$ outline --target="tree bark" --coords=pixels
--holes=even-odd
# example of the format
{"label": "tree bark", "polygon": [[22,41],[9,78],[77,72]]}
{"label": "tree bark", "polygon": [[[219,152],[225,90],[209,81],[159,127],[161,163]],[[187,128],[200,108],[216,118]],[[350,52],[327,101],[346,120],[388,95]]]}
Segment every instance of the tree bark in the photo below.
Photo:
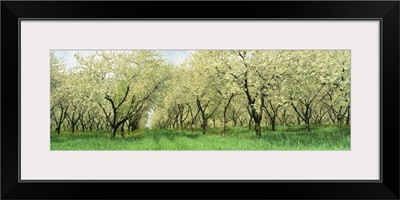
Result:
{"label": "tree bark", "polygon": [[201,126],[202,128],[202,134],[206,134],[206,123],[203,122]]}
{"label": "tree bark", "polygon": [[264,101],[263,104],[263,106],[266,112],[269,119],[269,123],[270,121],[272,131],[275,131],[276,122],[277,114],[278,116],[278,111],[281,106],[277,105],[279,106],[274,107],[271,101],[269,101],[270,110],[269,108],[268,110],[268,105],[264,105]]}
{"label": "tree bark", "polygon": [[72,123],[72,131],[70,132],[74,133],[75,131],[75,124],[77,123]]}
{"label": "tree bark", "polygon": [[206,122],[205,110],[207,106],[205,106],[205,108],[202,107],[201,102],[199,98],[197,98],[196,101],[199,111],[200,109],[202,120],[201,126],[202,130],[202,134],[205,134],[206,132],[206,124],[205,120]]}
{"label": "tree bark", "polygon": [[74,133],[75,133],[75,127],[76,127],[79,120],[81,116],[80,113],[76,119],[75,116],[76,118],[75,111],[76,108],[74,108],[74,110],[71,117],[70,115],[69,117],[71,125],[71,132]]}
{"label": "tree bark", "polygon": [[124,132],[124,123],[122,123],[121,128],[121,137],[124,138],[125,137]]}
{"label": "tree bark", "polygon": [[211,114],[208,115],[205,113],[208,106],[210,102],[209,100],[205,105],[202,105],[201,102],[201,98],[202,98],[204,94],[199,99],[198,95],[196,98],[196,102],[199,112],[200,110],[201,115],[202,123],[201,121],[202,134],[206,134],[206,130],[208,119],[214,114],[217,109],[217,107],[213,110]]}
{"label": "tree bark", "polygon": [[[231,94],[229,99],[228,100],[228,101],[224,108],[223,115],[223,129],[221,133],[221,134],[223,137],[226,133],[226,116],[227,110],[233,97],[234,97],[234,94]],[[215,124],[214,122],[214,126],[215,128]]]}
{"label": "tree bark", "polygon": [[298,116],[298,121],[299,119],[299,118],[303,120],[306,126],[307,131],[310,131],[310,126],[311,112],[312,114],[311,107],[311,103],[303,103],[303,104],[305,107],[305,111],[299,111],[297,107],[292,102],[291,104],[293,108],[297,114]]}
{"label": "tree bark", "polygon": [[251,130],[252,128],[253,117],[251,115],[250,118],[248,125],[248,129]]}
{"label": "tree bark", "polygon": [[112,130],[111,137],[114,138],[116,134],[117,130],[117,128],[113,127]]}
{"label": "tree bark", "polygon": [[260,137],[261,135],[261,117],[256,115],[255,116],[254,120],[255,124],[255,128],[256,136]]}
{"label": "tree bark", "polygon": [[271,119],[271,123],[272,131],[276,131],[275,126],[275,116]]}
{"label": "tree bark", "polygon": [[347,110],[346,124],[349,125],[350,123],[350,114],[351,116],[350,111],[350,105],[348,105]]}
{"label": "tree bark", "polygon": [[56,130],[55,130],[58,136],[60,134],[60,130],[62,125],[65,120],[67,115],[67,111],[69,106],[65,106],[65,108],[61,103],[59,104],[61,109],[60,118],[59,116],[58,120],[54,112],[51,111],[51,113],[56,124]]}

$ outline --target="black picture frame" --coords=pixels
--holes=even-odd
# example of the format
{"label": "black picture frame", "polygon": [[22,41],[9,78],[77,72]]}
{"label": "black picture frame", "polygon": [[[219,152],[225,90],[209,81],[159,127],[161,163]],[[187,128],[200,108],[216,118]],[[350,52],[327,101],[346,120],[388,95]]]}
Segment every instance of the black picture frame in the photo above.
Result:
{"label": "black picture frame", "polygon": [[[399,199],[399,13],[400,3],[396,1],[261,1],[244,2],[210,1],[195,2],[183,1],[150,1],[144,2],[131,1],[1,1],[1,91],[2,96],[1,107],[1,199],[144,199],[257,199]],[[361,19],[379,19],[381,23],[381,106],[381,181],[334,182],[312,181],[164,181],[111,181],[103,182],[91,181],[19,182],[19,140],[17,132],[20,128],[20,65],[19,54],[20,50],[19,33],[20,19],[71,19],[75,20],[86,19],[175,19],[180,20],[247,19],[334,19],[338,20]]]}

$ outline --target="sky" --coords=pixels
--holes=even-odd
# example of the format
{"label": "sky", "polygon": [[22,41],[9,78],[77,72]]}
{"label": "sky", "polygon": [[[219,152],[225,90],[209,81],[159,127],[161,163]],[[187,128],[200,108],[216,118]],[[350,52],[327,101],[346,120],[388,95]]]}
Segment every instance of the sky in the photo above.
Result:
{"label": "sky", "polygon": [[[159,52],[161,52],[161,53],[167,61],[173,62],[174,64],[178,64],[184,61],[184,60],[191,54],[189,53],[194,51],[180,50],[164,50]],[[79,51],[61,50],[57,50],[59,51],[55,51],[55,56],[60,58],[64,58],[67,64],[67,67],[72,67],[77,65],[77,62],[74,56],[75,53],[80,52],[85,55],[90,55],[94,53],[96,51]]]}

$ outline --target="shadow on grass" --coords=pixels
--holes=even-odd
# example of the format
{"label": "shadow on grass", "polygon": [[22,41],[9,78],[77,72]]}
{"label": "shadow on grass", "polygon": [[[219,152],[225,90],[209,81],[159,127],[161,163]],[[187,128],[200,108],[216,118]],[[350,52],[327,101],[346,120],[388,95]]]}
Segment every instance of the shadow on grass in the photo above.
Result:
{"label": "shadow on grass", "polygon": [[165,139],[170,141],[171,142],[177,139],[181,138],[185,138],[196,139],[200,137],[200,134],[196,133],[192,133],[184,131],[183,132],[177,131],[162,131],[158,132],[158,131],[154,133],[145,133],[146,137],[150,138],[156,141],[156,142],[162,139]]}
{"label": "shadow on grass", "polygon": [[196,139],[200,137],[200,134],[199,134],[189,133],[191,134],[186,134],[185,137],[192,139]]}
{"label": "shadow on grass", "polygon": [[66,131],[62,132],[58,135],[54,133],[52,133],[50,137],[51,137],[52,143],[54,140],[54,142],[66,140],[78,140],[87,139],[106,138],[110,138],[110,132],[100,131],[102,132],[96,131],[98,132],[75,132],[77,133],[65,132]]}
{"label": "shadow on grass", "polygon": [[146,138],[147,137],[143,134],[130,134],[125,137],[127,138],[122,138],[120,139],[132,140],[136,141],[140,141]]}

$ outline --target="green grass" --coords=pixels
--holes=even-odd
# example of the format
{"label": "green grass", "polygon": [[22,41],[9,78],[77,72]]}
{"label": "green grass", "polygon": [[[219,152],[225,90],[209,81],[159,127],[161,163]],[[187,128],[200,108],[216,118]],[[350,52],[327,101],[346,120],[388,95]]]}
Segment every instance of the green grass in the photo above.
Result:
{"label": "green grass", "polygon": [[278,127],[275,132],[271,131],[269,127],[262,127],[262,137],[255,137],[255,131],[240,127],[229,128],[227,136],[220,136],[221,129],[217,128],[207,128],[207,135],[202,135],[200,130],[196,129],[192,134],[190,131],[170,130],[159,130],[147,129],[132,133],[124,138],[118,136],[110,140],[110,131],[102,131],[78,133],[62,132],[58,135],[51,133],[51,150],[350,150],[350,127],[345,127],[340,129],[333,126],[325,126],[313,127],[312,131],[307,131],[301,126],[287,126],[283,127]]}

